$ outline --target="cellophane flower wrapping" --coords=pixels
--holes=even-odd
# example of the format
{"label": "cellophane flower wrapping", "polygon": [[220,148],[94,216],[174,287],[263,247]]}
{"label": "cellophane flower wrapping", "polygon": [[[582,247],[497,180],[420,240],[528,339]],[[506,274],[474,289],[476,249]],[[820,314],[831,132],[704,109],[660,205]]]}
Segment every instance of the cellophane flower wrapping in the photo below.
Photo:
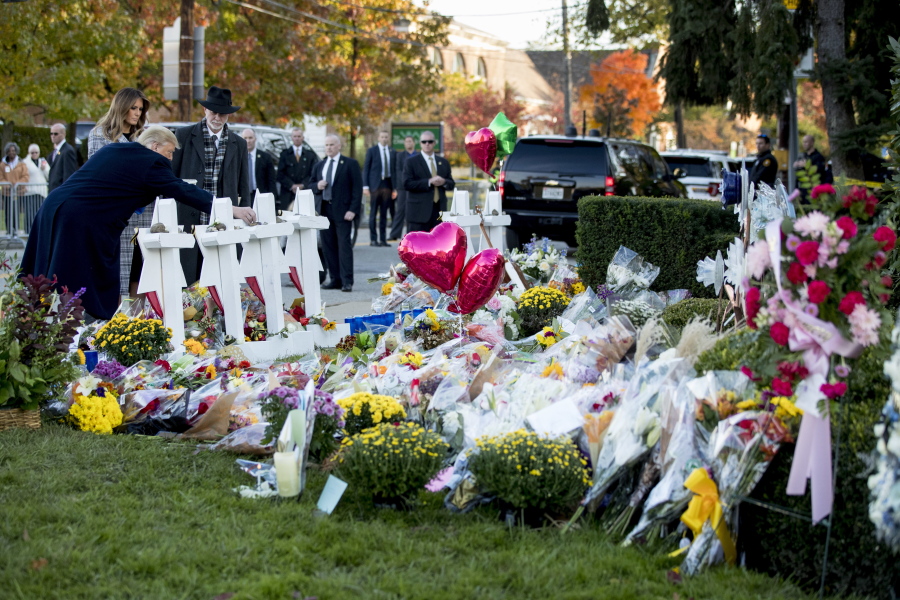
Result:
{"label": "cellophane flower wrapping", "polygon": [[871,493],[869,508],[869,516],[876,529],[876,535],[882,540],[896,553],[900,552],[900,344],[900,327],[896,326],[891,334],[894,345],[894,352],[890,360],[885,363],[884,371],[892,380],[892,390],[885,404],[880,421],[875,426],[874,431],[877,441],[874,454],[875,462],[875,472],[869,476],[868,483]]}
{"label": "cellophane flower wrapping", "polygon": [[661,269],[646,261],[634,251],[624,246],[620,246],[607,268],[606,286],[617,295],[623,298],[629,298],[641,290],[648,290],[659,274]]}

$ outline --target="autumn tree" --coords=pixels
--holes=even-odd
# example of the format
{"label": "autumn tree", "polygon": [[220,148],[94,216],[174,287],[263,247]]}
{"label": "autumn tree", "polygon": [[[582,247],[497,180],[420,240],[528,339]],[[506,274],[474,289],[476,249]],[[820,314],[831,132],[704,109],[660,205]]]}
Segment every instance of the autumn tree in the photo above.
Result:
{"label": "autumn tree", "polygon": [[653,120],[660,107],[660,100],[653,81],[645,73],[648,62],[648,56],[629,49],[624,51],[611,53],[598,65],[593,65],[591,69],[592,82],[579,89],[579,96],[582,107],[588,111],[588,126],[598,128],[606,135],[625,137],[641,137],[645,129]]}

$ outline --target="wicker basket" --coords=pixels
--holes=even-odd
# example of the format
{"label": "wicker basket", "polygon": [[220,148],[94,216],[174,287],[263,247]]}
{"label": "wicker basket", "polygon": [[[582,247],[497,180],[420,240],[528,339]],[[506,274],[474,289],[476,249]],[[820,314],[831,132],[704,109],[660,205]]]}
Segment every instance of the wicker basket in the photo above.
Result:
{"label": "wicker basket", "polygon": [[37,429],[41,428],[40,409],[27,410],[16,408],[0,408],[0,431],[13,428]]}

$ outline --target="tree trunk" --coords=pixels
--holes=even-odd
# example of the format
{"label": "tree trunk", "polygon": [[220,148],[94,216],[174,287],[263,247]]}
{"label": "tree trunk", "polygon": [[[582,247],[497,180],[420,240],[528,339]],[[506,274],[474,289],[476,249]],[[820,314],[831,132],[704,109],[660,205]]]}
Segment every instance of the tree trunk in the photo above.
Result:
{"label": "tree trunk", "polygon": [[193,31],[193,16],[194,0],[181,0],[181,9],[180,13],[181,25],[179,51],[179,105],[179,117],[181,121],[187,122],[191,120],[192,97],[193,87],[193,52],[194,48]]}
{"label": "tree trunk", "polygon": [[676,129],[676,148],[687,148],[687,142],[684,127],[683,103],[679,101],[675,106],[674,117]]}
{"label": "tree trunk", "polygon": [[859,156],[854,153],[849,153],[842,148],[841,137],[854,129],[856,125],[852,102],[848,99],[840,99],[840,83],[833,68],[846,60],[845,43],[845,0],[819,0],[816,27],[818,58],[821,68],[821,82],[826,120],[834,176],[842,175],[856,179],[863,179],[862,165]]}

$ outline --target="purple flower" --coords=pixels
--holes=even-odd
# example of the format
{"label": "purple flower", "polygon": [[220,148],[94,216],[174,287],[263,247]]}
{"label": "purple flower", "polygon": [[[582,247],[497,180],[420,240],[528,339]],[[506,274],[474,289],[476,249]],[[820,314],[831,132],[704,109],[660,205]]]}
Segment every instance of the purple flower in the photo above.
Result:
{"label": "purple flower", "polygon": [[604,284],[599,284],[596,291],[599,299],[604,301],[614,294],[614,292]]}
{"label": "purple flower", "polygon": [[803,309],[805,313],[814,317],[818,316],[819,312],[818,305],[810,303]]}
{"label": "purple flower", "polygon": [[111,381],[117,378],[125,371],[125,367],[116,360],[113,360],[106,361],[100,361],[96,366],[92,372],[95,376],[99,377],[105,380]]}
{"label": "purple flower", "polygon": [[801,241],[799,237],[793,234],[789,234],[786,241],[786,246],[788,250],[792,252],[796,252],[798,246],[800,245]]}
{"label": "purple flower", "polygon": [[851,368],[846,365],[840,364],[835,366],[835,373],[840,377],[845,378],[851,373]]}

